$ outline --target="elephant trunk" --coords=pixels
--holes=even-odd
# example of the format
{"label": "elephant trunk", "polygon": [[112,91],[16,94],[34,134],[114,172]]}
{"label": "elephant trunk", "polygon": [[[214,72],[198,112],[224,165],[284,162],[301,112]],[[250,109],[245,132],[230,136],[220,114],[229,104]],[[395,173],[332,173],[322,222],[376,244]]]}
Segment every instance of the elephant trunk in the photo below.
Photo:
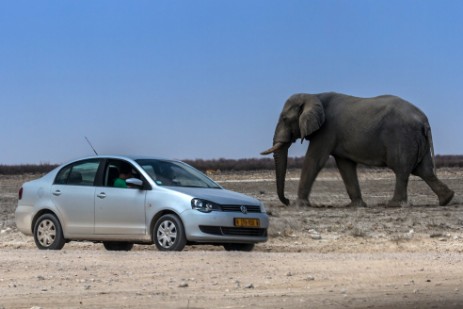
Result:
{"label": "elephant trunk", "polygon": [[284,205],[288,206],[290,202],[285,196],[284,192],[285,190],[285,181],[287,169],[288,149],[290,144],[288,143],[281,147],[273,153],[275,165],[276,177],[277,193],[280,200]]}
{"label": "elephant trunk", "polygon": [[273,146],[260,154],[265,155],[273,153],[275,166],[276,176],[277,193],[280,200],[283,204],[288,206],[290,203],[288,199],[286,198],[284,193],[285,189],[285,181],[287,169],[288,150],[290,146],[293,139],[291,132],[285,125],[283,121],[279,121],[276,128],[273,140]]}

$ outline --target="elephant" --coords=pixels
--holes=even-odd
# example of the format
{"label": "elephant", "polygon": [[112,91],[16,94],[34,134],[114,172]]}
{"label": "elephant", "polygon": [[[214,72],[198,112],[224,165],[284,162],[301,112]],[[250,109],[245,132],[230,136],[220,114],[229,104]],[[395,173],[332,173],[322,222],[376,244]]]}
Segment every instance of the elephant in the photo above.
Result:
{"label": "elephant", "polygon": [[408,205],[407,188],[410,174],[421,177],[437,196],[440,205],[447,205],[453,198],[454,192],[438,179],[435,172],[434,153],[431,129],[426,115],[415,106],[399,97],[391,95],[383,95],[371,98],[363,98],[332,92],[313,94],[300,93],[292,95],[286,102],[280,115],[273,138],[273,146],[260,154],[265,155],[273,153],[275,165],[277,193],[280,201],[286,205],[290,204],[284,193],[288,153],[289,146],[300,138],[302,143],[304,139],[309,140],[309,146],[303,161],[298,189],[296,206],[310,206],[309,197],[313,183],[330,155],[334,158],[351,201],[347,206],[363,207],[367,206],[362,197],[357,174],[357,164],[379,167],[389,167],[395,174],[395,187],[393,197],[386,205],[390,207],[400,207]]}

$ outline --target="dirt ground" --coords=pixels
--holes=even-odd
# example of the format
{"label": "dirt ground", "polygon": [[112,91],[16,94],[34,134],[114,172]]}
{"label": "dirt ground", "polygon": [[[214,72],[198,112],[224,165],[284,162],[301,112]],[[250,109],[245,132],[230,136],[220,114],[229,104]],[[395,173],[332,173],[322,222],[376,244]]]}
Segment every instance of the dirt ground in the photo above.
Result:
{"label": "dirt ground", "polygon": [[[265,202],[270,218],[269,242],[257,245],[253,252],[226,252],[220,247],[194,245],[182,252],[168,253],[159,252],[152,246],[135,246],[131,252],[107,252],[100,243],[70,242],[60,251],[41,251],[35,248],[32,237],[26,237],[17,231],[14,224],[14,212],[18,191],[23,181],[37,177],[37,175],[3,176],[0,180],[0,309],[19,308],[227,308],[463,308],[463,190],[463,169],[439,169],[437,175],[457,193],[450,206],[438,207],[436,197],[420,178],[411,178],[409,186],[410,206],[401,208],[386,208],[385,204],[392,195],[394,184],[394,174],[383,170],[359,170],[360,182],[367,208],[344,208],[349,201],[339,174],[336,170],[324,170],[317,179],[310,200],[316,206],[309,208],[284,207],[277,201],[273,171],[234,173],[212,173],[211,177],[227,188],[256,197]],[[299,174],[299,170],[291,170],[288,175],[286,193],[290,199],[295,200]]]}

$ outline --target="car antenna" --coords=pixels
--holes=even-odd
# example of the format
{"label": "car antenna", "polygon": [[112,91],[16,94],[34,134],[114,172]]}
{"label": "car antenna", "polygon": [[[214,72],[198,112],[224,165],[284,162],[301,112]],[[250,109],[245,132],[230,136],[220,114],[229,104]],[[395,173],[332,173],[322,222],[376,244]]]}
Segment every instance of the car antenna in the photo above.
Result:
{"label": "car antenna", "polygon": [[89,140],[86,136],[84,136],[86,140],[96,155],[98,155],[97,151],[95,149]]}

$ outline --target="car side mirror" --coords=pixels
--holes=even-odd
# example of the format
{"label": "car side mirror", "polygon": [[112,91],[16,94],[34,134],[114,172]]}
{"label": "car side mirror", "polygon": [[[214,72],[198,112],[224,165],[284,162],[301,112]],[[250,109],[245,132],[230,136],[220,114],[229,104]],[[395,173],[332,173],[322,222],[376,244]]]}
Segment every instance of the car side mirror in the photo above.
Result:
{"label": "car side mirror", "polygon": [[129,178],[125,180],[125,181],[128,186],[136,187],[140,189],[142,189],[144,184],[142,180],[135,178]]}

